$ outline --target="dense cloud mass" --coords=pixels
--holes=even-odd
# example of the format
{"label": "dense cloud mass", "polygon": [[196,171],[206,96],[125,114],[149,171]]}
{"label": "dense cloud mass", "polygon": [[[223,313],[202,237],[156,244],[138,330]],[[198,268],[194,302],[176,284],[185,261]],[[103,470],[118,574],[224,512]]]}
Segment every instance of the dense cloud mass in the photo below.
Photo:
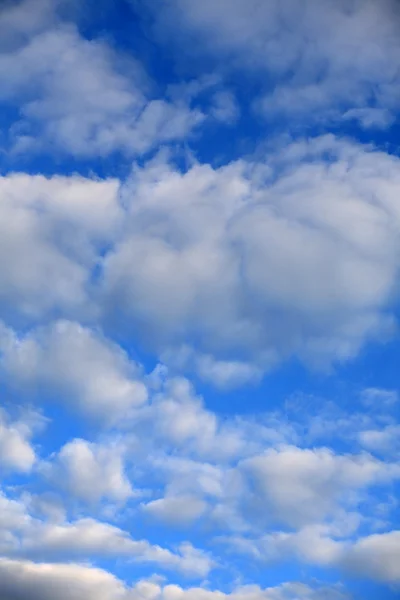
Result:
{"label": "dense cloud mass", "polygon": [[[105,259],[104,285],[112,307],[116,305],[125,313],[124,326],[133,319],[133,325],[162,347],[177,346],[174,356],[184,355],[188,340],[195,339],[198,368],[213,379],[213,362],[206,357],[224,361],[252,362],[255,367],[264,368],[295,353],[311,363],[353,357],[364,341],[390,333],[393,294],[397,287],[399,231],[396,191],[399,184],[398,159],[325,136],[311,142],[294,144],[258,163],[239,161],[216,170],[198,163],[183,175],[158,161],[135,173],[122,194],[128,206],[128,221],[125,237]],[[191,351],[186,348],[187,359],[191,360]],[[248,369],[251,378],[255,371]]]}
{"label": "dense cloud mass", "polygon": [[4,0],[0,10],[0,600],[361,600],[396,599],[400,588],[400,469],[398,369],[400,218],[399,102],[400,96],[400,4],[395,0],[145,0],[98,0]]}

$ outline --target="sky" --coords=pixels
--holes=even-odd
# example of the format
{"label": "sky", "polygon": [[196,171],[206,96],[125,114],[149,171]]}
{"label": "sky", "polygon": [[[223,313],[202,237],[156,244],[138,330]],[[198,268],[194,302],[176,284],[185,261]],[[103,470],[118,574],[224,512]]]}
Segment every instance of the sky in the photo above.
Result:
{"label": "sky", "polygon": [[400,597],[400,409],[399,382],[400,326],[400,2],[392,0],[0,0],[0,600],[394,600]]}

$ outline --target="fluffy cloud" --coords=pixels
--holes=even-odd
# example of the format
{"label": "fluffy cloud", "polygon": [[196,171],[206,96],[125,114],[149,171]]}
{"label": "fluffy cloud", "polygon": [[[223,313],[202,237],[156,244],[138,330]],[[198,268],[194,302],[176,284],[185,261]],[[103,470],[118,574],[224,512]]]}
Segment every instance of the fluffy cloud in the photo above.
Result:
{"label": "fluffy cloud", "polygon": [[173,526],[178,526],[182,525],[187,526],[199,518],[205,512],[207,505],[203,500],[195,496],[183,495],[162,498],[155,500],[143,505],[143,511],[155,519]]}
{"label": "fluffy cloud", "polygon": [[[400,584],[400,542],[395,515],[399,471],[395,392],[379,388],[379,377],[369,374],[370,388],[342,399],[352,412],[297,394],[279,408],[273,395],[300,379],[312,389],[314,380],[284,372],[244,400],[243,413],[257,405],[257,414],[236,414],[236,403],[245,392],[223,399],[206,384],[226,389],[245,383],[259,384],[268,370],[288,360],[323,369],[353,358],[371,341],[386,340],[395,330],[398,313],[400,252],[399,157],[331,135],[301,141],[296,137],[304,124],[322,130],[341,117],[347,131],[391,126],[398,103],[399,11],[395,1],[353,0],[214,1],[152,0],[136,3],[138,29],[130,33],[128,2],[118,7],[99,38],[97,34],[118,2],[92,2],[97,17],[75,0],[6,0],[0,3],[0,98],[4,165],[51,171],[125,170],[127,160],[138,157],[127,180],[7,173],[0,176],[0,385],[8,412],[0,410],[0,597],[9,600],[282,600],[345,600],[342,587],[283,583],[276,587],[242,586],[252,576],[240,553],[250,556],[256,569],[280,563],[270,578],[275,582],[286,565],[311,581],[316,572],[332,581],[332,572],[394,586]],[[172,30],[178,45],[189,33],[193,54],[214,58],[194,62],[182,78],[179,60],[169,69],[171,55],[153,47],[147,33],[130,44],[129,34],[142,36],[140,16],[155,7],[157,32]],[[268,138],[252,155],[233,161],[236,151],[257,144],[253,129],[257,110],[297,138]],[[156,89],[133,54],[137,51],[162,78]],[[198,580],[199,588],[181,587],[186,576]],[[204,67],[219,72],[187,80]],[[180,140],[176,153],[158,146]],[[195,154],[215,158],[212,165],[196,161]],[[197,393],[187,376],[201,379]],[[134,568],[135,583],[121,579]],[[153,568],[164,574],[146,579]],[[172,571],[176,586],[163,577]],[[236,581],[220,590],[217,582]],[[193,57],[187,46],[181,60]]]}
{"label": "fluffy cloud", "polygon": [[395,464],[391,465],[378,461],[367,455],[353,456],[336,455],[327,449],[304,450],[294,447],[285,447],[280,450],[269,450],[266,454],[248,459],[242,463],[241,468],[250,478],[253,497],[250,501],[260,513],[292,527],[301,527],[308,523],[319,522],[336,511],[338,502],[351,495],[350,491],[359,489],[375,483],[384,482],[400,476],[400,468]]}
{"label": "fluffy cloud", "polygon": [[125,588],[113,575],[102,570],[76,565],[63,565],[39,564],[2,559],[0,565],[1,579],[0,588],[2,596],[15,600],[24,600],[30,598],[52,600],[69,600],[72,596],[80,600],[118,600],[127,596]]}
{"label": "fluffy cloud", "polygon": [[381,429],[368,429],[360,433],[360,443],[365,447],[370,450],[385,454],[398,453],[400,448],[400,425],[389,425]]}
{"label": "fluffy cloud", "polygon": [[[136,171],[122,193],[128,213],[125,235],[104,260],[104,294],[113,310],[109,317],[115,323],[117,313],[127,335],[130,329],[141,334],[146,343],[182,364],[186,363],[204,373],[204,366],[193,358],[192,339],[196,357],[208,356],[221,361],[246,361],[264,369],[292,354],[318,365],[353,357],[365,341],[387,335],[393,326],[390,309],[397,283],[399,236],[399,214],[396,201],[400,170],[397,158],[327,136],[308,143],[295,144],[267,155],[265,162],[251,163],[240,161],[219,169],[197,164],[182,174],[159,159]],[[207,378],[212,377],[213,369],[208,367]],[[221,381],[218,369],[214,379]]]}
{"label": "fluffy cloud", "polygon": [[91,269],[95,267],[98,250],[111,242],[121,216],[117,201],[118,182],[114,180],[105,181],[86,179],[78,176],[68,177],[57,176],[50,178],[15,173],[0,177],[0,302],[3,318],[18,322],[37,319],[50,312],[74,311],[82,313],[88,300],[87,291]]}
{"label": "fluffy cloud", "polygon": [[[351,3],[334,0],[292,0],[261,2],[254,0],[223,0],[217,4],[210,0],[194,4],[179,0],[152,0],[149,5],[154,9],[155,33],[168,41],[183,43],[187,52],[208,54],[220,60],[224,68],[240,67],[262,79],[267,77],[270,90],[261,104],[269,119],[278,112],[290,118],[306,115],[308,124],[315,114],[317,119],[335,117],[349,109],[377,109],[377,116],[373,117],[370,112],[355,112],[351,115],[365,126],[377,123],[383,125],[390,122],[390,114],[382,123],[382,108],[395,109],[400,90],[396,75],[400,52],[400,45],[397,33],[400,20],[398,5],[395,0],[357,0]],[[198,43],[187,44],[193,37]]]}
{"label": "fluffy cloud", "polygon": [[89,555],[94,558],[118,558],[139,563],[158,565],[158,568],[179,573],[187,577],[197,579],[206,577],[215,565],[213,558],[206,552],[193,546],[188,542],[181,542],[171,549],[152,544],[146,540],[136,540],[127,532],[109,523],[101,522],[89,517],[73,521],[65,521],[62,517],[55,521],[39,519],[28,512],[28,508],[33,506],[32,498],[12,499],[0,493],[0,554],[7,556],[59,561],[75,559],[83,560]]}
{"label": "fluffy cloud", "polygon": [[131,588],[106,571],[91,567],[72,564],[35,563],[2,559],[0,563],[0,593],[10,600],[24,600],[28,598],[47,600],[69,600],[72,596],[77,600],[212,600],[216,599],[229,600],[244,600],[245,598],[253,600],[344,600],[348,597],[337,587],[311,587],[297,583],[287,583],[275,588],[262,589],[256,585],[238,588],[230,594],[198,588],[185,589],[175,585],[160,586],[152,581],[141,581]]}
{"label": "fluffy cloud", "polygon": [[[355,577],[360,577],[388,584],[400,585],[400,571],[398,561],[400,542],[399,532],[395,530],[382,534],[376,534],[353,540],[346,539],[338,540],[338,530],[331,526],[322,526],[308,526],[296,533],[278,532],[272,533],[257,539],[235,537],[222,540],[229,544],[231,551],[237,553],[250,555],[254,559],[269,563],[288,559],[288,557],[295,557],[302,562],[322,567],[339,568],[345,574]],[[348,523],[349,528],[348,533],[352,532],[353,525],[350,519]]]}
{"label": "fluffy cloud", "polygon": [[[223,460],[239,454],[244,450],[245,441],[243,439],[239,428],[235,427],[234,423],[222,422],[215,413],[206,409],[202,397],[196,395],[194,388],[186,378],[180,377],[172,377],[166,379],[161,389],[153,395],[149,409],[143,412],[142,421],[152,429],[153,440],[159,440],[168,447],[173,448],[180,448],[182,453],[197,456],[204,458],[210,457],[214,460]],[[136,418],[140,419],[140,414],[136,414]]]}
{"label": "fluffy cloud", "polygon": [[134,540],[127,533],[112,525],[87,518],[71,523],[53,524],[33,523],[27,529],[21,543],[21,553],[33,557],[64,558],[72,557],[83,558],[89,555],[93,557],[122,557],[139,562],[155,564],[160,568],[181,572],[186,576],[195,578],[207,576],[213,565],[212,559],[204,552],[195,548],[190,543],[181,543],[176,552],[151,544],[145,540]]}
{"label": "fluffy cloud", "polygon": [[[53,18],[45,17],[45,6],[50,3],[36,0],[39,12],[37,29],[28,25],[31,15],[30,2],[23,1],[17,10],[13,7],[0,11],[0,29],[15,26],[15,36],[12,44],[5,45],[0,53],[0,99],[5,105],[19,103],[21,118],[11,129],[11,141],[15,152],[37,151],[52,148],[79,156],[104,156],[117,151],[131,154],[145,152],[156,144],[184,137],[203,119],[203,115],[185,105],[151,97],[148,82],[139,64],[133,59],[119,56],[103,41],[87,40],[82,37],[73,23],[61,21],[53,9]],[[23,29],[24,35],[18,36],[19,29]]]}
{"label": "fluffy cloud", "polygon": [[106,499],[122,502],[126,501],[133,493],[131,486],[124,472],[124,466],[121,451],[118,447],[97,445],[84,440],[76,439],[67,443],[52,460],[41,465],[42,472],[60,488],[69,493],[73,497],[88,502],[94,502]]}
{"label": "fluffy cloud", "polygon": [[85,414],[100,421],[111,423],[128,414],[131,409],[147,401],[147,390],[141,379],[140,367],[129,359],[120,347],[103,338],[100,334],[82,326],[75,322],[59,321],[51,325],[31,330],[27,335],[20,338],[11,330],[4,327],[0,347],[2,351],[2,366],[3,374],[10,387],[29,398],[33,398],[39,393],[70,405]]}
{"label": "fluffy cloud", "polygon": [[33,433],[33,427],[34,423],[22,419],[15,421],[11,421],[6,413],[0,410],[0,466],[8,470],[14,470],[18,472],[29,472],[36,460],[35,451],[31,444],[30,439]]}
{"label": "fluffy cloud", "polygon": [[[299,143],[267,154],[265,162],[239,161],[218,169],[196,164],[183,174],[159,158],[136,171],[121,192],[120,205],[117,181],[94,181],[77,177],[49,179],[19,175],[4,177],[0,183],[0,211],[4,211],[4,233],[2,240],[4,267],[0,272],[0,301],[8,320],[37,320],[50,309],[72,316],[103,317],[107,326],[123,325],[125,335],[140,335],[143,343],[160,354],[173,368],[194,370],[221,387],[259,380],[263,370],[293,354],[318,366],[353,357],[365,341],[381,338],[392,331],[393,321],[390,310],[397,284],[399,233],[399,217],[395,198],[400,172],[397,158],[327,136],[308,143]],[[357,228],[349,226],[356,218]]]}
{"label": "fluffy cloud", "polygon": [[372,535],[360,540],[349,550],[345,554],[341,561],[343,568],[362,576],[374,578],[381,581],[400,585],[400,566],[398,558],[400,553],[400,531],[392,531],[388,533]]}

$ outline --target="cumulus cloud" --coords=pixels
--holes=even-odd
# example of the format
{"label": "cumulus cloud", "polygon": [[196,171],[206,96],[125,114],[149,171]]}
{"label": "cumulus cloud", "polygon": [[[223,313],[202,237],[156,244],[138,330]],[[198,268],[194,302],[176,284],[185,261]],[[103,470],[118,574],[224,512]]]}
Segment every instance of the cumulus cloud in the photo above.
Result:
{"label": "cumulus cloud", "polygon": [[273,562],[295,556],[300,561],[321,567],[340,568],[344,574],[349,574],[353,577],[360,577],[397,586],[400,584],[400,573],[398,558],[400,540],[398,531],[394,530],[383,534],[376,534],[353,540],[347,539],[338,540],[337,532],[333,526],[309,526],[295,533],[281,532],[272,533],[255,540],[247,538],[233,538],[225,540],[235,552],[250,555],[257,560],[268,562]]}
{"label": "cumulus cloud", "polygon": [[400,531],[392,531],[387,533],[372,535],[359,540],[351,549],[347,551],[341,561],[344,568],[349,571],[366,577],[371,577],[381,581],[400,585],[400,566],[398,558],[400,551]]}
{"label": "cumulus cloud", "polygon": [[[308,125],[312,119],[335,118],[353,108],[362,109],[395,110],[400,90],[396,74],[400,53],[398,30],[400,19],[398,4],[395,0],[363,0],[350,3],[336,0],[322,0],[302,1],[292,0],[261,2],[254,0],[223,0],[217,4],[210,0],[200,3],[188,3],[183,0],[151,0],[150,5],[153,11],[155,33],[165,41],[184,44],[187,51],[215,57],[223,69],[241,68],[261,80],[267,79],[269,89],[260,105],[270,120],[279,112],[289,118],[306,116]],[[383,126],[390,123],[390,114],[382,120],[382,114],[353,113],[366,126],[374,122]],[[190,36],[198,43],[187,44]]]}
{"label": "cumulus cloud", "polygon": [[28,419],[22,418],[18,420],[11,420],[5,412],[0,409],[0,465],[3,469],[25,473],[29,473],[36,460],[36,454],[30,439],[34,432],[35,422],[29,419],[30,415],[27,415]]}
{"label": "cumulus cloud", "polygon": [[1,579],[0,589],[3,596],[15,600],[24,600],[28,598],[69,600],[72,596],[80,600],[94,599],[99,600],[111,600],[123,598],[127,595],[125,588],[113,575],[102,570],[78,565],[65,565],[37,564],[29,562],[2,559],[0,563]]}
{"label": "cumulus cloud", "polygon": [[[171,55],[162,58],[163,79],[157,89],[133,54],[142,45],[118,39],[119,26],[97,38],[96,28],[113,2],[93,2],[99,20],[87,26],[75,16],[90,9],[73,0],[6,0],[0,4],[0,105],[3,109],[2,149],[7,164],[24,163],[47,172],[115,168],[137,157],[127,180],[7,173],[0,177],[0,382],[8,411],[0,410],[0,598],[12,600],[345,600],[342,587],[288,582],[275,587],[243,586],[251,571],[236,572],[244,557],[229,558],[229,552],[251,556],[256,568],[278,562],[302,571],[374,580],[385,585],[398,586],[400,542],[393,515],[400,471],[395,393],[368,376],[371,387],[345,401],[358,404],[353,413],[300,394],[276,408],[273,385],[224,399],[207,385],[227,390],[243,384],[259,384],[270,369],[289,360],[323,370],[352,359],[369,343],[388,339],[396,329],[400,264],[399,157],[332,135],[303,140],[296,137],[304,124],[324,128],[340,117],[347,131],[390,127],[398,103],[399,11],[395,1],[356,0],[211,1],[153,0],[133,3],[140,13],[156,7],[153,34],[172,32],[177,44],[192,36],[185,58],[211,56],[194,64],[192,73],[203,67],[218,71],[189,81],[167,66]],[[277,136],[260,144],[254,154],[232,161],[226,146],[236,122],[237,149],[246,145],[258,110],[278,127],[296,118],[295,139]],[[226,157],[210,165],[194,158],[210,143],[204,154],[219,149]],[[245,406],[258,406],[257,414],[235,414],[240,395]],[[181,587],[185,577],[197,579],[200,588]],[[118,579],[133,566],[138,581]],[[158,146],[180,140],[177,152]],[[170,584],[163,573],[170,571],[181,585]],[[161,47],[149,49],[156,63]],[[215,582],[237,581],[221,590]],[[164,575],[146,578],[152,568]],[[130,23],[119,23],[126,34]]]}
{"label": "cumulus cloud", "polygon": [[206,577],[215,565],[215,561],[209,553],[195,547],[190,542],[181,542],[171,549],[154,544],[144,539],[135,539],[127,532],[110,523],[99,521],[91,517],[82,518],[74,521],[66,521],[62,517],[55,520],[38,518],[27,510],[35,505],[31,498],[12,499],[0,492],[1,517],[0,522],[0,553],[4,556],[58,561],[67,560],[84,560],[90,555],[93,559],[106,558],[118,558],[138,563],[152,564],[163,570],[178,572],[186,577],[197,579]]}
{"label": "cumulus cloud", "polygon": [[175,552],[159,546],[150,544],[147,540],[133,540],[129,534],[110,524],[97,521],[91,518],[87,518],[71,523],[52,524],[32,523],[26,531],[22,539],[20,552],[31,557],[63,558],[83,558],[89,555],[93,557],[122,557],[139,562],[155,564],[160,568],[181,572],[186,576],[195,578],[207,576],[213,565],[212,559],[204,552],[195,548],[190,543],[182,543]]}
{"label": "cumulus cloud", "polygon": [[[120,56],[103,41],[84,39],[73,22],[63,21],[57,17],[57,11],[50,9],[51,18],[45,15],[45,7],[51,3],[36,0],[39,11],[36,28],[29,25],[32,10],[29,2],[23,1],[17,9],[12,3],[8,11],[6,6],[0,13],[0,28],[15,27],[15,37],[0,51],[0,74],[1,88],[0,99],[5,105],[19,103],[21,117],[11,129],[11,142],[14,152],[46,151],[50,148],[82,157],[105,156],[116,151],[130,154],[146,152],[154,145],[185,137],[203,118],[203,114],[182,103],[173,103],[150,95],[149,84],[140,65],[132,58]],[[17,35],[22,28],[23,35]]]}
{"label": "cumulus cloud", "polygon": [[143,512],[155,519],[172,526],[178,526],[182,525],[187,526],[196,520],[205,512],[207,505],[203,500],[195,496],[183,495],[161,498],[142,505]]}
{"label": "cumulus cloud", "polygon": [[106,571],[91,567],[74,564],[33,563],[26,561],[15,561],[2,559],[0,563],[0,593],[11,600],[24,600],[28,598],[46,600],[69,600],[72,596],[77,600],[176,600],[212,600],[216,598],[226,600],[242,600],[249,598],[257,600],[344,600],[348,597],[341,591],[340,587],[329,587],[317,586],[313,588],[299,583],[286,583],[275,588],[263,589],[257,586],[238,587],[231,594],[202,588],[182,588],[176,585],[167,585],[163,587],[154,582],[143,580],[130,587]]}
{"label": "cumulus cloud", "polygon": [[[125,234],[105,259],[103,291],[113,311],[108,318],[117,323],[116,311],[126,334],[130,326],[151,347],[179,357],[183,345],[189,346],[180,359],[195,368],[190,340],[195,340],[194,356],[204,355],[220,361],[236,361],[249,363],[264,369],[289,356],[295,355],[314,365],[326,366],[332,361],[352,358],[366,341],[379,339],[393,331],[393,319],[390,311],[397,284],[399,235],[399,215],[395,198],[400,174],[398,159],[364,147],[328,136],[295,144],[267,154],[264,162],[239,161],[218,169],[198,163],[182,174],[160,159],[135,172],[122,193],[128,212]],[[213,379],[213,369],[207,361],[199,363],[200,371]],[[219,382],[221,369],[215,368],[214,378]],[[234,381],[237,371],[232,367],[230,371]]]}
{"label": "cumulus cloud", "polygon": [[88,502],[94,502],[106,499],[122,502],[126,501],[133,493],[130,483],[125,474],[123,459],[121,455],[121,449],[112,446],[98,445],[79,439],[75,439],[63,446],[56,456],[51,460],[41,466],[42,472],[60,488],[67,492],[73,497]]}
{"label": "cumulus cloud", "polygon": [[79,411],[101,422],[106,420],[109,424],[128,414],[131,409],[147,401],[147,390],[143,382],[139,365],[129,359],[119,346],[107,340],[97,332],[70,321],[59,321],[47,326],[34,329],[24,336],[20,338],[11,330],[4,327],[0,343],[2,372],[10,387],[29,398],[33,398],[38,394],[42,394],[75,408]]}
{"label": "cumulus cloud", "polygon": [[58,313],[67,311],[83,314],[88,300],[87,291],[91,269],[95,268],[98,250],[111,242],[121,216],[117,200],[118,181],[112,180],[105,181],[86,179],[79,176],[66,177],[56,176],[49,178],[40,175],[34,176],[21,173],[12,173],[0,178],[0,302],[3,318],[18,323],[37,320],[53,311]]}
{"label": "cumulus cloud", "polygon": [[400,476],[400,469],[395,463],[391,465],[377,460],[367,455],[347,456],[336,455],[329,450],[323,448],[312,450],[293,447],[285,447],[280,450],[270,450],[265,454],[247,460],[240,466],[251,479],[255,506],[262,515],[268,506],[267,515],[271,511],[274,519],[292,527],[300,527],[313,522],[319,522],[334,512],[343,497],[348,497],[351,490],[361,489],[369,485],[387,481]]}
{"label": "cumulus cloud", "polygon": [[359,433],[360,443],[369,450],[384,454],[385,455],[393,453],[395,454],[399,452],[400,448],[400,426],[395,424],[389,425],[380,429],[367,429]]}

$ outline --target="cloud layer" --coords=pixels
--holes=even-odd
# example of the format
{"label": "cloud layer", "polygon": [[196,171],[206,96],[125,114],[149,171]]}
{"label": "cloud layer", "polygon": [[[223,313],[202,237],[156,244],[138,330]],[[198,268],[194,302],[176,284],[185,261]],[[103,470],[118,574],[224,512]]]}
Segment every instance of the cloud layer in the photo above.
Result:
{"label": "cloud layer", "polygon": [[0,594],[3,600],[320,600],[394,599],[400,588],[400,490],[399,399],[397,380],[400,234],[398,128],[400,16],[396,0],[228,0],[193,2],[174,0],[76,2],[72,0],[4,0],[0,7]]}

